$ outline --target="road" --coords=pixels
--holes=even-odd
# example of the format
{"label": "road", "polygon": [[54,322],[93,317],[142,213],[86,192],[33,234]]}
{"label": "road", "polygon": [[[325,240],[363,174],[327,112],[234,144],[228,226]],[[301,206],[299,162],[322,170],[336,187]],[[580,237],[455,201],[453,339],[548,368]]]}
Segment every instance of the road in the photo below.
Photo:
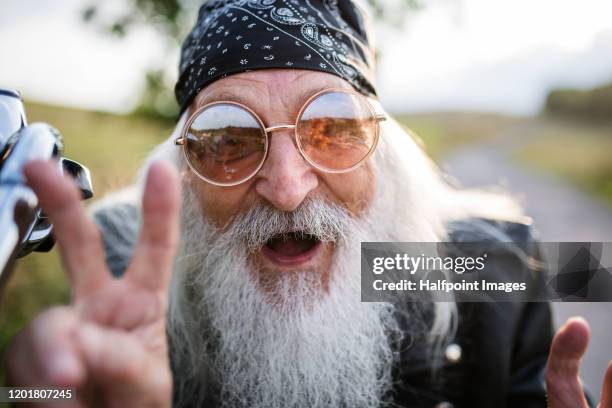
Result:
{"label": "road", "polygon": [[[527,142],[521,137],[523,126],[530,126],[529,121],[510,129],[487,142],[467,146],[453,152],[441,160],[441,167],[464,186],[468,187],[502,185],[522,203],[527,214],[532,217],[543,241],[595,241],[612,242],[612,211],[593,199],[578,191],[574,187],[555,177],[535,172],[516,164],[511,158],[512,153]],[[598,399],[605,370],[612,354],[612,303],[553,303],[554,323],[558,328],[570,316],[581,315],[590,322],[592,333],[591,341],[582,366],[582,378],[594,396]]]}

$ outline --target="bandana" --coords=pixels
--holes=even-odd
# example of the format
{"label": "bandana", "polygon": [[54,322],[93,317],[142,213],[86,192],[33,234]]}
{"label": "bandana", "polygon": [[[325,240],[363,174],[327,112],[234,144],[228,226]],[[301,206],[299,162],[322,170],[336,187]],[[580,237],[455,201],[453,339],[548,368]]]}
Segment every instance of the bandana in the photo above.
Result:
{"label": "bandana", "polygon": [[231,74],[259,69],[274,68],[288,68],[321,71],[337,75],[349,82],[356,90],[367,96],[376,96],[373,74],[374,55],[371,43],[372,35],[366,13],[351,0],[213,0],[205,3],[200,9],[196,24],[182,45],[178,79],[175,89],[175,94],[182,113],[186,110],[200,90],[213,81]]}

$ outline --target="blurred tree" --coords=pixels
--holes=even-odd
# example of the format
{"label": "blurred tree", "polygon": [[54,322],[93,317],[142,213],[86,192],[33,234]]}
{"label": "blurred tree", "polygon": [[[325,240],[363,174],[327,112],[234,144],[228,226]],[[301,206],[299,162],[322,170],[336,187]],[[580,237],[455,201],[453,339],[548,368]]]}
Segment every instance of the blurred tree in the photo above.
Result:
{"label": "blurred tree", "polygon": [[[170,55],[174,55],[182,40],[192,27],[199,7],[205,0],[118,0],[110,2],[93,2],[82,11],[82,17],[84,21],[97,27],[101,32],[110,34],[118,38],[125,38],[133,28],[145,26],[151,27],[160,34]],[[146,80],[135,113],[155,116],[167,119],[175,118],[179,110],[173,96],[171,75],[165,61],[160,61],[158,65],[151,68],[146,75]],[[407,14],[422,9],[426,4],[436,0],[367,0],[377,20],[386,22],[392,26],[401,28],[406,20]]]}
{"label": "blurred tree", "polygon": [[612,117],[612,83],[587,90],[569,89],[557,89],[550,91],[547,97],[545,107],[546,111],[555,114],[582,117],[588,119],[603,119],[610,120]]}

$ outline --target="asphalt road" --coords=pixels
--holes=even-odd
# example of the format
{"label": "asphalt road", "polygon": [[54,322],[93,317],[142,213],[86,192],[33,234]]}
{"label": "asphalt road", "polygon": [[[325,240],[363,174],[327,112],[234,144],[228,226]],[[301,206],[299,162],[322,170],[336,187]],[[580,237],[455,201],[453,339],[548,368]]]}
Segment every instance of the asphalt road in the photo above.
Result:
{"label": "asphalt road", "polygon": [[[527,214],[532,217],[543,241],[593,241],[612,242],[612,211],[600,203],[580,192],[562,180],[521,167],[511,160],[510,155],[525,142],[520,136],[522,132],[520,126],[503,133],[492,141],[467,147],[452,153],[442,161],[442,168],[464,186],[468,187],[502,185],[522,203]],[[564,323],[568,317],[578,315],[585,317],[590,323],[592,333],[591,342],[582,365],[582,378],[593,395],[598,399],[605,370],[612,357],[612,303],[553,303],[554,320],[557,327]],[[612,265],[607,255],[607,265]]]}

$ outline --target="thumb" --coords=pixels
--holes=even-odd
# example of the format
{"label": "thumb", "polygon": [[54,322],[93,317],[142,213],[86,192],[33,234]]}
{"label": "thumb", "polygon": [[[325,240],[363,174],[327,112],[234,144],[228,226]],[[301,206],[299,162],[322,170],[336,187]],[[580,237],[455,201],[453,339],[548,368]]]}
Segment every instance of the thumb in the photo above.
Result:
{"label": "thumb", "polygon": [[549,408],[563,408],[588,407],[579,375],[580,362],[587,348],[590,335],[590,329],[586,320],[581,317],[572,317],[561,327],[553,339],[547,364],[545,377],[548,397]]}

